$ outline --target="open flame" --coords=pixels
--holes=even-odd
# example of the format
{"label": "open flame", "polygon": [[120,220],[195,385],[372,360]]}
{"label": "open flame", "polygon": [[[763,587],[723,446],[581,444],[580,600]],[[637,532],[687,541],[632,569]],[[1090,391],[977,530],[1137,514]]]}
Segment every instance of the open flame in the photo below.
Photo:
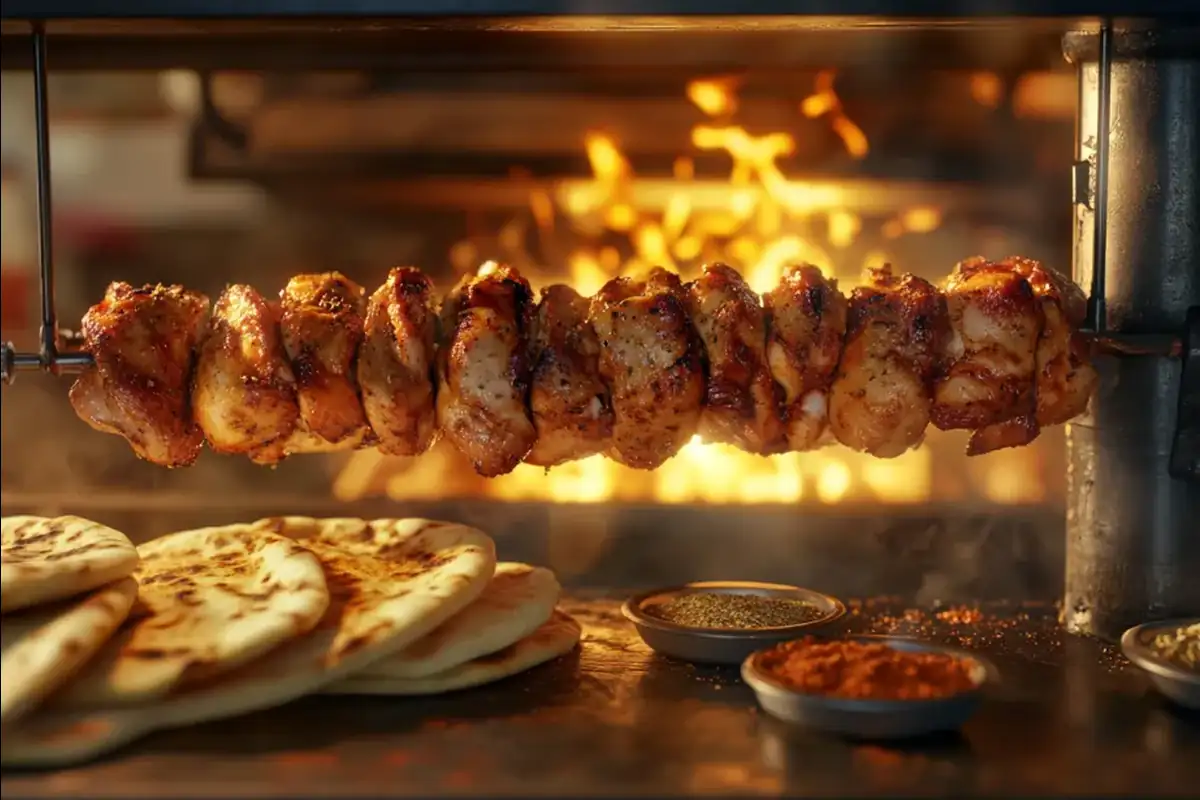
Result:
{"label": "open flame", "polygon": [[[593,178],[531,191],[529,215],[537,230],[549,239],[561,225],[569,232],[562,270],[543,270],[525,249],[525,221],[518,220],[500,230],[494,245],[520,266],[535,288],[562,280],[589,295],[614,276],[643,274],[654,266],[664,266],[689,279],[705,261],[724,261],[740,269],[756,292],[775,287],[786,265],[804,260],[837,277],[844,291],[859,283],[863,267],[895,260],[885,252],[870,252],[865,263],[849,264],[839,257],[863,232],[864,220],[846,207],[842,185],[793,179],[785,175],[777,162],[795,151],[795,138],[783,130],[757,136],[730,120],[738,108],[737,78],[709,78],[690,82],[685,94],[708,119],[692,128],[691,143],[696,150],[721,152],[731,159],[730,179],[722,185],[695,181],[693,160],[683,155],[676,159],[671,180],[639,180],[616,140],[600,131],[589,132],[584,143]],[[466,460],[444,441],[419,458],[388,457],[373,450],[354,452],[334,482],[334,494],[345,501],[382,493],[398,500],[431,500],[454,496],[483,496],[507,501],[705,503],[883,502],[893,504],[927,503],[934,496],[934,454],[928,442],[896,459],[882,460],[839,447],[767,457],[747,454],[727,445],[706,445],[695,439],[655,472],[635,471],[599,455],[548,470],[523,464],[507,476],[486,480],[476,477]],[[949,495],[979,494],[996,503],[1019,503],[1043,501],[1041,481],[1027,479],[1040,469],[1035,447],[994,453],[967,470],[973,489],[960,487]],[[861,159],[870,151],[867,136],[847,115],[835,90],[835,72],[820,72],[812,92],[797,109],[804,117],[826,119],[851,157]],[[885,241],[932,232],[941,224],[941,209],[915,206],[883,222],[880,233]],[[452,264],[462,274],[477,267],[481,246],[466,240],[450,250]]]}

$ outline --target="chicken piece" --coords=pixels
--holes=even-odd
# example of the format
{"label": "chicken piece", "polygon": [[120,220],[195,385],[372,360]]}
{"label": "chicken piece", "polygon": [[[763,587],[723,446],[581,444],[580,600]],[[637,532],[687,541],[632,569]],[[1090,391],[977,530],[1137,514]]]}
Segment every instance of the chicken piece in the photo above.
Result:
{"label": "chicken piece", "polygon": [[590,456],[603,450],[612,432],[613,416],[609,392],[599,373],[599,340],[588,317],[589,301],[566,285],[555,285],[544,289],[535,315],[533,340],[534,364],[530,395],[530,406],[538,440],[524,461],[534,465],[548,467]]}
{"label": "chicken piece", "polygon": [[1017,257],[1011,257],[999,262],[1027,280],[1041,304],[1044,316],[1044,325],[1037,345],[1036,364],[1037,422],[1041,427],[1062,424],[1085,412],[1098,384],[1098,374],[1091,363],[1088,343],[1078,330],[1086,315],[1086,298],[1082,290],[1068,278],[1034,260]]}
{"label": "chicken piece", "polygon": [[951,330],[943,356],[943,372],[934,387],[931,421],[941,430],[962,429],[975,430],[967,451],[975,455],[987,439],[994,445],[1013,446],[1030,442],[1040,433],[1036,417],[1035,356],[1044,321],[1042,306],[1028,281],[1008,266],[973,257],[957,265],[943,287]]}
{"label": "chicken piece", "polygon": [[786,269],[778,286],[764,296],[769,328],[767,352],[772,377],[783,389],[783,414],[788,451],[803,451],[814,449],[828,442],[828,394],[841,354],[847,324],[848,302],[838,288],[836,280],[826,278],[816,266],[798,265]]}
{"label": "chicken piece", "polygon": [[195,419],[213,450],[223,453],[246,453],[257,464],[276,464],[286,455],[286,445],[300,419],[295,377],[286,356],[279,331],[279,311],[249,285],[231,285],[223,292],[214,307],[207,335],[201,345],[193,381],[192,400]]}
{"label": "chicken piece", "polygon": [[432,305],[433,285],[421,271],[414,267],[392,268],[385,282],[370,296],[365,321],[365,337],[359,351],[357,377],[367,418],[378,440],[379,451],[389,455],[412,456],[422,454],[432,445],[437,433],[435,399],[436,316]]}
{"label": "chicken piece", "polygon": [[437,395],[437,420],[444,434],[469,459],[480,476],[493,477],[511,472],[528,454],[536,441],[536,432],[526,404],[531,374],[529,337],[533,311],[532,291],[527,281],[513,268],[488,262],[475,277],[466,278],[443,303],[442,328],[447,337],[439,357],[439,385]]}
{"label": "chicken piece", "polygon": [[88,310],[82,320],[83,348],[94,358],[94,365],[84,370],[70,390],[70,401],[78,416],[96,430],[125,437],[138,457],[165,467],[184,467],[196,461],[204,439],[191,418],[188,387],[194,362],[194,348],[203,333],[210,302],[206,296],[177,286],[145,286],[139,289],[121,281],[110,284],[102,301]]}
{"label": "chicken piece", "polygon": [[608,282],[591,301],[590,317],[601,344],[600,374],[611,389],[614,416],[613,433],[607,454],[616,461],[634,468],[654,469],[676,454],[697,431],[705,392],[705,380],[702,343],[688,316],[686,296],[678,277],[657,267],[644,283],[621,277]]}
{"label": "chicken piece", "polygon": [[363,288],[337,272],[293,276],[281,294],[280,335],[295,378],[300,419],[286,447],[288,452],[321,452],[350,449],[360,445],[370,432],[359,395],[354,373],[354,364],[363,335]]}
{"label": "chicken piece", "polygon": [[854,290],[850,299],[846,342],[830,394],[830,427],[837,440],[846,446],[882,458],[895,458],[921,442],[930,418],[932,386],[949,332],[945,299],[929,282],[909,274],[896,278],[889,266],[870,271],[868,284]]}
{"label": "chicken piece", "polygon": [[688,286],[688,309],[693,323],[705,347],[709,366],[705,402],[699,425],[699,433],[704,440],[732,444],[750,453],[767,454],[781,451],[785,442],[784,427],[780,417],[781,394],[769,370],[766,351],[766,318],[760,299],[734,269],[724,264],[705,265],[700,277]]}

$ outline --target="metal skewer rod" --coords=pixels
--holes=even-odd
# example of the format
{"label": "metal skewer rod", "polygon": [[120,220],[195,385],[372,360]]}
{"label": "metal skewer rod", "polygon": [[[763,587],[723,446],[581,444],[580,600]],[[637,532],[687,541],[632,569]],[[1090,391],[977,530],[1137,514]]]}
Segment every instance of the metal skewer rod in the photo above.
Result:
{"label": "metal skewer rod", "polygon": [[60,353],[54,276],[52,196],[50,153],[45,29],[43,22],[35,22],[33,29],[33,67],[36,149],[36,190],[38,237],[38,252],[41,316],[38,353],[16,353],[11,343],[4,342],[1,362],[3,383],[11,383],[16,372],[42,370],[57,374],[81,370],[93,362],[87,353]]}
{"label": "metal skewer rod", "polygon": [[[3,343],[2,376],[4,383],[10,383],[19,371],[45,370],[56,374],[79,371],[92,363],[91,355],[80,352],[60,353],[54,282],[52,197],[49,133],[45,24],[36,22],[33,31],[33,68],[37,157],[38,246],[41,304],[40,353],[16,353],[10,343]],[[1128,356],[1151,355],[1178,357],[1182,354],[1182,340],[1176,335],[1127,337],[1108,333],[1106,313],[1106,275],[1113,27],[1111,19],[1104,19],[1099,32],[1097,145],[1095,153],[1096,187],[1094,201],[1094,230],[1092,276],[1085,333],[1099,352]]]}
{"label": "metal skewer rod", "polygon": [[1096,185],[1093,214],[1094,234],[1091,284],[1088,308],[1088,325],[1097,334],[1104,334],[1107,326],[1106,301],[1106,280],[1110,125],[1113,30],[1111,19],[1104,19],[1099,33],[1098,84],[1097,88],[1098,108],[1096,159]]}
{"label": "metal skewer rod", "polygon": [[[33,35],[35,118],[36,125],[38,238],[41,308],[40,351],[41,367],[56,374],[79,370],[91,364],[90,354],[82,353],[59,353],[60,333],[57,320],[53,248],[53,216],[50,150],[46,51],[47,47],[44,23],[38,22]],[[14,362],[20,369],[20,361]]]}
{"label": "metal skewer rod", "polygon": [[44,365],[52,365],[57,355],[58,335],[55,295],[53,252],[52,190],[50,171],[49,132],[46,63],[46,43],[43,23],[37,22],[34,27],[33,42],[33,68],[36,138],[36,190],[38,229],[38,250],[41,304],[40,356]]}

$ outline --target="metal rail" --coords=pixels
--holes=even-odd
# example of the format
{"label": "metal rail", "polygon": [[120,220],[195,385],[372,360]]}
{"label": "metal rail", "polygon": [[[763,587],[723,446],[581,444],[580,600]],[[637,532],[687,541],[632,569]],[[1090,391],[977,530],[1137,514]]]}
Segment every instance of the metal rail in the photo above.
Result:
{"label": "metal rail", "polygon": [[[58,324],[55,299],[52,229],[53,218],[47,92],[46,34],[43,22],[34,22],[33,27],[33,69],[37,155],[38,246],[41,307],[40,347],[37,354],[16,352],[11,342],[4,342],[1,363],[3,384],[10,384],[20,371],[42,371],[58,374],[78,372],[92,363],[90,355],[84,352],[59,350],[62,338]],[[1106,20],[1101,28],[1098,73],[1099,114],[1096,155],[1096,187],[1093,203],[1094,218],[1093,269],[1088,308],[1088,334],[1096,351],[1114,355],[1183,357],[1184,349],[1181,335],[1131,336],[1107,332],[1105,301],[1108,205],[1109,153],[1109,128],[1113,39],[1112,20]]]}

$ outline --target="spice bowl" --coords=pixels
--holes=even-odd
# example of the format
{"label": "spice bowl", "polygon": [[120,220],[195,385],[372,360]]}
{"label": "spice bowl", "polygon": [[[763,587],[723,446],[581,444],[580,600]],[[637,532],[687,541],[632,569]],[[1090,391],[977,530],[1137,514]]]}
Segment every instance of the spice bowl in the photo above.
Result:
{"label": "spice bowl", "polygon": [[948,696],[928,699],[858,699],[802,692],[779,681],[762,668],[760,661],[766,650],[749,655],[742,665],[742,679],[753,689],[761,706],[768,714],[786,722],[856,739],[892,740],[913,738],[958,730],[977,710],[983,698],[984,686],[999,675],[994,666],[974,654],[953,648],[907,638],[884,636],[849,636],[841,640],[873,644],[883,644],[901,652],[940,654],[966,660],[972,688]]}
{"label": "spice bowl", "polygon": [[1176,663],[1165,656],[1155,647],[1155,639],[1193,625],[1200,624],[1200,617],[1194,617],[1142,624],[1127,630],[1123,635],[1120,642],[1122,651],[1130,661],[1144,671],[1157,690],[1166,697],[1180,706],[1200,711],[1200,673]]}
{"label": "spice bowl", "polygon": [[[800,587],[769,583],[734,581],[693,582],[680,586],[658,589],[634,596],[625,602],[621,611],[634,625],[645,644],[661,654],[688,662],[715,664],[739,664],[751,653],[777,643],[801,637],[840,618],[845,612],[845,606],[834,597]],[[662,617],[659,610],[671,602],[697,595],[734,596],[741,598],[762,598],[768,601],[789,601],[807,607],[806,618],[793,624],[771,625],[763,627],[712,627],[676,623]]]}

